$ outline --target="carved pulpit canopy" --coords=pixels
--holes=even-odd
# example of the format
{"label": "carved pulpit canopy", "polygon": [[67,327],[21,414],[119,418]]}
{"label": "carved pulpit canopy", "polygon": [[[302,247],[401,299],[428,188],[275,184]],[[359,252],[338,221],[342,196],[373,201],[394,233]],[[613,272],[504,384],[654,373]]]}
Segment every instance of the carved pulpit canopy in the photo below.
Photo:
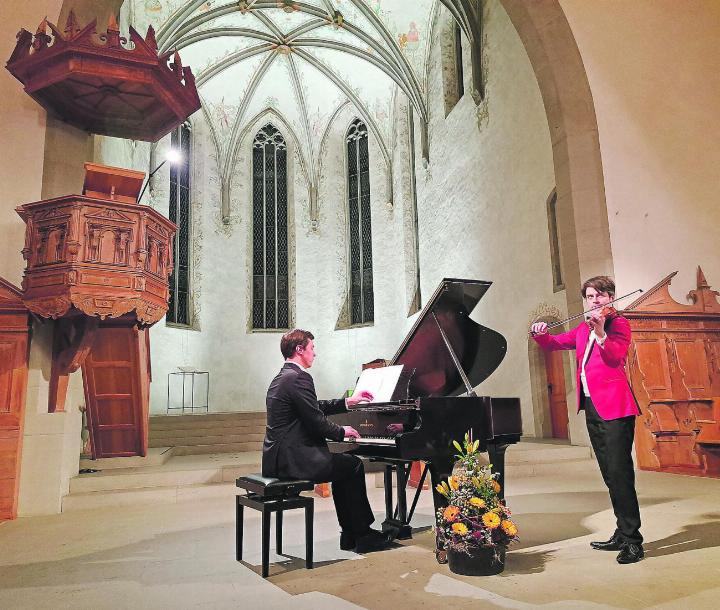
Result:
{"label": "carved pulpit canopy", "polygon": [[86,176],[83,195],[70,195],[23,205],[15,210],[27,224],[25,244],[22,253],[27,263],[23,283],[23,301],[29,310],[41,317],[57,318],[79,312],[101,318],[133,314],[140,325],[151,325],[161,319],[167,310],[168,296],[168,278],[172,270],[172,248],[175,225],[152,208],[137,204],[137,197],[144,178],[143,172],[86,163]]}
{"label": "carved pulpit canopy", "polygon": [[22,28],[17,36],[17,43],[6,67],[25,86],[25,91],[50,113],[75,126],[95,134],[155,142],[183,122],[201,106],[193,75],[189,67],[183,66],[178,53],[172,51],[158,55],[158,49],[152,25],[144,39],[130,26],[129,31],[130,44],[120,33],[115,17],[111,16],[106,33],[96,35],[96,20],[81,28],[71,10],[64,31],[43,18],[34,36]]}

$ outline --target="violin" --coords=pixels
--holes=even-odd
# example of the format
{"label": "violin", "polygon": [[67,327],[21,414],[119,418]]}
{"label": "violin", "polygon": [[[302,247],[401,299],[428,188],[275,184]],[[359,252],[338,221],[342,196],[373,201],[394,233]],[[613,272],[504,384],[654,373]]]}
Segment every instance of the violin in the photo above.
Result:
{"label": "violin", "polygon": [[[619,315],[617,310],[611,304],[638,293],[642,293],[644,289],[638,289],[632,292],[616,298],[606,304],[595,307],[576,315],[570,317],[564,320],[556,322],[547,326],[547,330],[563,325],[568,322],[583,316],[588,320],[587,314],[593,311],[600,310],[600,315],[605,317],[606,321],[610,320]],[[533,332],[529,332],[529,336],[533,336]]]}
{"label": "violin", "polygon": [[[610,305],[603,305],[599,310],[599,315],[596,317],[603,317],[606,323],[619,315],[617,309],[616,309]],[[587,317],[586,321],[590,327],[592,318],[592,317]],[[589,311],[598,311],[596,309]]]}

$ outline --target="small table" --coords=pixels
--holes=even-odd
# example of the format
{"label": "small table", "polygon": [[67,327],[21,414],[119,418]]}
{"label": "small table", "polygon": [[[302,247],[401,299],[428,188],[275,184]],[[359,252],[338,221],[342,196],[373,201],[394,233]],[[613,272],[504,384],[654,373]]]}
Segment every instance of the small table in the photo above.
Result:
{"label": "small table", "polygon": [[[174,410],[181,410],[183,415],[186,409],[194,413],[195,410],[202,410],[209,412],[209,371],[177,371],[168,373],[167,412]],[[177,386],[178,383],[172,384],[173,376],[180,376],[181,392],[181,402],[179,406],[171,406],[171,385]],[[203,375],[205,381],[204,404],[196,404],[196,377],[201,376],[197,381],[200,382]],[[189,377],[189,391],[185,391],[188,384]]]}

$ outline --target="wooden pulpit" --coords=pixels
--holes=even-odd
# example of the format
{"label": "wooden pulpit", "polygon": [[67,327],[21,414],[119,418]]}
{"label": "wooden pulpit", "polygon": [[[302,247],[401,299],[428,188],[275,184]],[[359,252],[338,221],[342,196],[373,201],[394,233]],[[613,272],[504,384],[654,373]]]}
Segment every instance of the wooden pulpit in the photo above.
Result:
{"label": "wooden pulpit", "polygon": [[70,195],[23,205],[16,210],[26,224],[25,246],[22,252],[26,262],[22,299],[28,309],[39,317],[55,319],[49,403],[49,412],[64,410],[68,375],[82,366],[92,453],[94,458],[139,455],[146,455],[150,372],[148,327],[164,317],[168,304],[168,278],[172,270],[172,247],[175,225],[152,208],[138,204],[137,199],[145,176],[143,172],[86,163],[86,177],[82,195]]}

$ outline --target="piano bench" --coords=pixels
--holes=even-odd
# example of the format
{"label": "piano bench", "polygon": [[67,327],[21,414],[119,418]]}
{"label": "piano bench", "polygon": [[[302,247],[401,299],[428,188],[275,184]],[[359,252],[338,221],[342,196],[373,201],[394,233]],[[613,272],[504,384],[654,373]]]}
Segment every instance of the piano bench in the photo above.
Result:
{"label": "piano bench", "polygon": [[283,511],[301,508],[305,509],[306,569],[313,569],[313,528],[314,502],[313,498],[299,495],[303,491],[311,491],[314,487],[314,482],[307,480],[283,479],[263,477],[259,474],[252,474],[238,477],[235,486],[246,491],[246,495],[236,494],[236,561],[242,561],[243,523],[243,510],[245,506],[262,512],[262,578],[268,577],[269,571],[269,553],[271,513],[276,511],[276,552],[282,555],[282,539]]}

